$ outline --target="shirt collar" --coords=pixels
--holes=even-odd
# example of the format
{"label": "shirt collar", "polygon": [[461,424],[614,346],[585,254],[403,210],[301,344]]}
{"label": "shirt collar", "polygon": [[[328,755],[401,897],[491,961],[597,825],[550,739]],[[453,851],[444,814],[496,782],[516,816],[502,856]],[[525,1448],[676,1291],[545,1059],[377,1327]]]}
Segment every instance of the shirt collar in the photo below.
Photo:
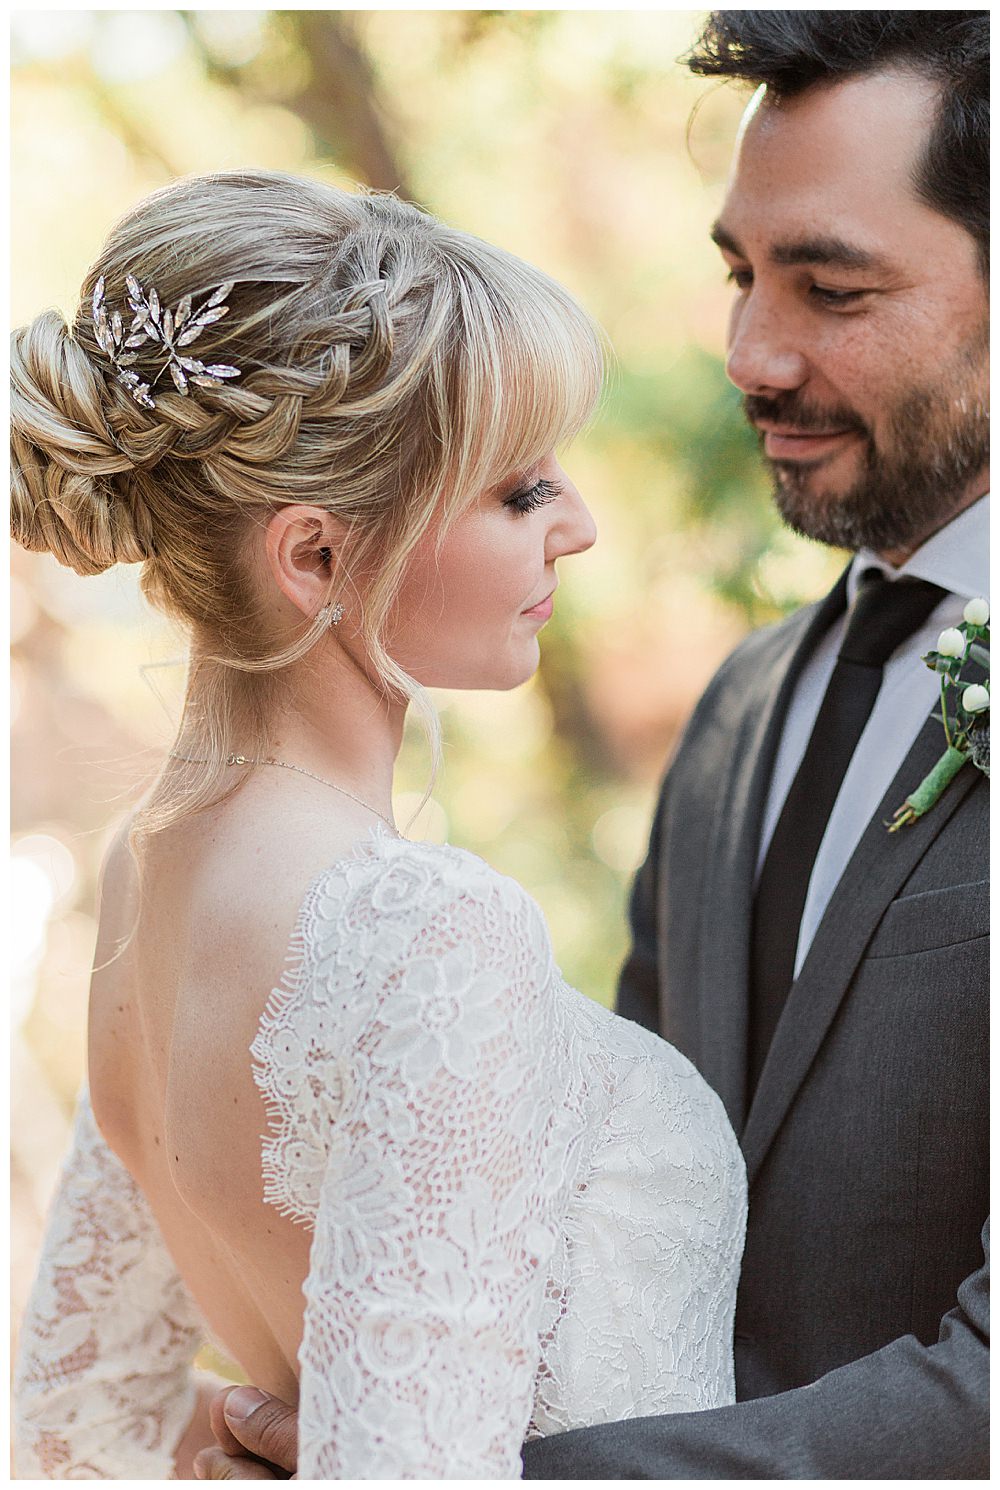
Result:
{"label": "shirt collar", "polygon": [[965,599],[989,596],[989,494],[986,494],[933,535],[898,569],[894,569],[871,550],[863,549],[856,554],[848,576],[848,604],[852,604],[857,592],[861,573],[868,568],[877,568],[890,579],[912,577],[927,580]]}

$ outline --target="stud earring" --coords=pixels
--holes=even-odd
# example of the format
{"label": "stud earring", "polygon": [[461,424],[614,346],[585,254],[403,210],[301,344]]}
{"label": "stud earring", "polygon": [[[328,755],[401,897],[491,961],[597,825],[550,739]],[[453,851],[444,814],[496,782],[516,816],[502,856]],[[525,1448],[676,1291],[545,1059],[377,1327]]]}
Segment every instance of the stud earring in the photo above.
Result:
{"label": "stud earring", "polygon": [[339,625],[343,618],[345,612],[342,605],[338,602],[333,604],[328,604],[321,609],[320,615],[326,617],[326,624],[331,630]]}

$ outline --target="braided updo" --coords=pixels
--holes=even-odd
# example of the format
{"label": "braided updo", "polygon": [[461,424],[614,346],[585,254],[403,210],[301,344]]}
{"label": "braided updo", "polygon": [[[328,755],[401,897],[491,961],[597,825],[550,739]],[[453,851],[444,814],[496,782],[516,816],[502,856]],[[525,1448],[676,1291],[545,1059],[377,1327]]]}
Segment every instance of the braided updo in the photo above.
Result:
{"label": "braided updo", "polygon": [[97,574],[117,562],[141,562],[153,554],[150,517],[142,505],[124,499],[126,487],[113,479],[133,469],[133,461],[112,444],[106,417],[104,379],[80,344],[68,336],[64,320],[56,311],[45,311],[29,326],[12,333],[11,370],[12,535],[29,550],[50,552],[80,574]]}
{"label": "braided updo", "polygon": [[[248,534],[283,504],[315,504],[344,521],[357,571],[378,576],[364,595],[362,632],[373,667],[387,688],[413,698],[420,691],[385,652],[383,629],[412,550],[432,527],[443,529],[468,501],[510,472],[526,468],[581,427],[595,404],[604,369],[599,333],[571,296],[543,273],[387,194],[351,193],[284,173],[241,171],[186,178],[148,197],[117,223],[85,280],[73,325],[50,309],[11,336],[12,530],[16,541],[87,575],[120,563],[143,563],[141,586],[150,601],[189,627],[193,646],[182,737],[210,765],[172,794],[160,783],[143,814],[148,829],[217,798],[226,755],[236,742],[251,755],[261,749],[276,676],[322,635],[322,620],[280,649],[257,621],[245,564]],[[205,363],[237,367],[240,379],[183,393],[161,377],[152,408],[136,400],[98,341],[90,303],[102,276],[108,307],[128,305],[127,276],[154,287],[164,308],[230,284],[227,315],[204,327],[194,351]],[[134,369],[149,382],[163,363],[162,349],[151,342],[137,351]]]}

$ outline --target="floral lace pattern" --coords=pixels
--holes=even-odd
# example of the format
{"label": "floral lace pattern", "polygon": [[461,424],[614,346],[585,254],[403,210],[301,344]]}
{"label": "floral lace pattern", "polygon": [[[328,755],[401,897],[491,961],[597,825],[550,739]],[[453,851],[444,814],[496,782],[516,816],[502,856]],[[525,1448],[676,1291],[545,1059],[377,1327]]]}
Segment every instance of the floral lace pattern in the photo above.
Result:
{"label": "floral lace pattern", "polygon": [[[290,971],[261,1020],[251,1054],[270,1120],[261,1155],[265,1199],[313,1233],[300,1355],[300,1478],[517,1478],[523,1438],[620,1418],[722,1405],[733,1400],[732,1329],[746,1203],[742,1158],[719,1101],[679,1052],[568,988],[557,971],[540,909],[520,887],[464,851],[376,835],[370,845],[316,877],[305,896],[290,950]],[[15,1385],[18,1468],[24,1478],[170,1478],[174,1451],[194,1408],[190,1364],[199,1342],[199,1322],[143,1195],[99,1135],[84,1092],[22,1333]]]}
{"label": "floral lace pattern", "polygon": [[689,1410],[733,1401],[732,1324],[745,1218],[745,1181],[741,1157],[720,1103],[686,1060],[653,1035],[621,1021],[566,986],[557,972],[541,911],[519,886],[463,851],[381,837],[366,854],[339,863],[312,883],[298,922],[292,971],[265,1015],[252,1051],[272,1124],[262,1155],[267,1199],[314,1232],[300,1363],[300,1475],[304,1478],[517,1478],[523,1437],[643,1413]]}
{"label": "floral lace pattern", "polygon": [[201,1340],[199,1323],[189,1296],[177,1274],[143,1194],[99,1134],[85,1089],[78,1102],[72,1145],[49,1216],[40,1265],[21,1332],[14,1388],[17,1467],[20,1478],[174,1478],[174,1451],[191,1417],[195,1396],[190,1367]]}
{"label": "floral lace pattern", "polygon": [[580,1164],[587,1119],[581,1084],[569,1069],[564,1011],[550,995],[553,970],[544,924],[535,903],[471,856],[384,839],[368,854],[342,862],[314,883],[300,918],[297,971],[269,1008],[252,1049],[275,1129],[263,1153],[267,1198],[314,1229],[301,1357],[299,1474],[304,1478],[516,1478],[539,1360],[538,1318],[547,1271]]}

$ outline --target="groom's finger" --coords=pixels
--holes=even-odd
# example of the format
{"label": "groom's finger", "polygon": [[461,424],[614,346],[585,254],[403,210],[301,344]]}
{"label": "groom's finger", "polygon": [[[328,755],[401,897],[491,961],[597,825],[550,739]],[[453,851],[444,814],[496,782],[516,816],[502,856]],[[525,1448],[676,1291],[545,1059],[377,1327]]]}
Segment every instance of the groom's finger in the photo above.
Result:
{"label": "groom's finger", "polygon": [[290,1473],[294,1473],[297,1467],[297,1436],[298,1426],[296,1410],[278,1399],[251,1387],[238,1387],[226,1393],[221,1402],[224,1436],[216,1425],[215,1402],[211,1416],[212,1426],[221,1446],[230,1453],[255,1455]]}
{"label": "groom's finger", "polygon": [[283,1478],[258,1460],[245,1456],[228,1455],[219,1446],[199,1450],[194,1460],[195,1477],[201,1479],[245,1479],[262,1480]]}
{"label": "groom's finger", "polygon": [[225,1419],[224,1410],[226,1400],[235,1389],[231,1385],[219,1390],[212,1399],[209,1405],[209,1421],[211,1429],[220,1447],[228,1455],[244,1455],[246,1451],[243,1445],[232,1434]]}

